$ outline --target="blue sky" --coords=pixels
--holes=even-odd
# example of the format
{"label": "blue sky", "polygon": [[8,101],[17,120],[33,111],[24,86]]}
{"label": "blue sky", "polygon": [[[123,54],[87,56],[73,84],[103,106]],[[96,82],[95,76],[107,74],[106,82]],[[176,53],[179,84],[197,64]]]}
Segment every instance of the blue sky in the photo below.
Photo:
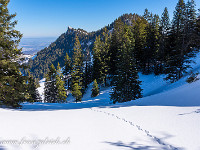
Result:
{"label": "blue sky", "polygon": [[[137,13],[142,16],[145,8],[147,8],[152,12],[161,15],[165,7],[168,7],[170,18],[172,18],[174,9],[178,0],[10,0],[9,9],[11,13],[17,13],[16,21],[17,19],[19,24],[15,27],[23,33],[24,37],[56,37],[65,32],[68,26],[76,28],[81,28],[87,31],[94,31],[99,29],[109,24],[124,13]],[[197,8],[200,8],[200,0],[196,0]]]}

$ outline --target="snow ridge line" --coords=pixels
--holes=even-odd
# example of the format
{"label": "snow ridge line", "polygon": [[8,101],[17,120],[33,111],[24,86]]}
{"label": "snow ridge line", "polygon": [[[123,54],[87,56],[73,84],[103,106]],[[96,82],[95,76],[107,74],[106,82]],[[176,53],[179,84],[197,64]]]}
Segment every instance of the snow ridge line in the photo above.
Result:
{"label": "snow ridge line", "polygon": [[116,118],[125,122],[131,125],[132,126],[136,127],[137,129],[145,133],[148,137],[152,138],[159,144],[166,147],[168,150],[178,150],[178,148],[173,146],[169,144],[164,143],[161,139],[156,137],[157,136],[152,136],[154,135],[150,134],[150,132],[146,130],[141,128],[140,126],[136,124],[131,121],[129,121],[124,118],[122,118],[114,114],[113,114],[103,111],[91,108],[89,108],[93,111],[103,113],[109,116],[116,117]]}

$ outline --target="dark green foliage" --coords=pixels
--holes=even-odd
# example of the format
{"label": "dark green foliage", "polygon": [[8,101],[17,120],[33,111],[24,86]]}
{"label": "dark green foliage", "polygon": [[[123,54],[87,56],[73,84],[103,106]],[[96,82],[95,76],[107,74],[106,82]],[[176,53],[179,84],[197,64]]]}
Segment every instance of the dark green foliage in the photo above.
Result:
{"label": "dark green foliage", "polygon": [[53,64],[52,64],[49,71],[46,75],[44,94],[45,98],[44,96],[44,101],[48,103],[55,103],[57,100],[57,95],[56,80],[56,70]]}
{"label": "dark green foliage", "polygon": [[28,89],[27,90],[29,94],[27,101],[29,102],[33,102],[31,103],[36,102],[41,102],[42,99],[41,98],[38,89],[37,91],[37,87],[39,83],[36,82],[36,80],[34,80],[33,76],[29,73],[31,72],[28,72],[29,76],[28,83]]}
{"label": "dark green foliage", "polygon": [[160,24],[160,45],[158,55],[157,57],[159,62],[160,62],[158,70],[160,70],[157,72],[161,73],[164,73],[164,69],[166,60],[168,56],[168,50],[170,49],[169,46],[169,36],[171,24],[170,23],[169,15],[167,7],[164,9],[164,13],[163,11]]}
{"label": "dark green foliage", "polygon": [[65,85],[68,89],[69,91],[70,87],[71,76],[72,64],[71,59],[67,53],[66,52],[65,60],[65,64],[63,73],[64,75]]}
{"label": "dark green foliage", "polygon": [[93,75],[93,68],[91,60],[91,56],[89,51],[88,49],[85,57],[84,55],[85,59],[85,63],[83,75],[83,84],[84,92],[88,87],[88,83],[89,85],[92,81]]}
{"label": "dark green foliage", "polygon": [[140,70],[144,70],[146,65],[145,62],[145,56],[144,58],[145,54],[146,42],[147,33],[146,29],[147,25],[147,21],[143,18],[140,18],[135,21],[135,25],[133,27],[133,33],[135,41],[135,57],[137,65],[140,69]]}
{"label": "dark green foliage", "polygon": [[14,29],[16,24],[17,24],[17,21],[11,21],[15,18],[16,14],[9,14],[8,8],[7,7],[9,3],[9,0],[0,0],[0,105],[4,105],[14,107],[20,107],[20,103],[26,100],[27,96],[28,96],[27,87],[26,80],[27,82],[27,77],[22,76],[20,69],[24,67],[17,62],[20,61],[19,57],[21,53],[21,49],[18,49],[18,45],[22,36],[19,31],[18,31]]}
{"label": "dark green foliage", "polygon": [[114,103],[118,102],[120,103],[129,101],[137,99],[141,97],[141,91],[140,84],[141,82],[137,79],[140,77],[138,77],[136,65],[134,55],[134,49],[135,41],[133,37],[132,33],[130,29],[126,24],[123,28],[123,35],[121,38],[121,43],[117,43],[120,45],[117,54],[117,59],[118,59],[116,68],[117,68],[115,77],[114,78],[114,84],[113,93],[111,93],[111,99],[113,102]]}
{"label": "dark green foliage", "polygon": [[72,61],[72,70],[71,74],[72,78],[72,95],[75,97],[76,101],[77,103],[77,101],[81,101],[82,95],[83,90],[84,90],[82,85],[83,83],[83,56],[81,48],[81,46],[78,36],[76,36],[76,40],[74,44],[73,54]]}
{"label": "dark green foliage", "polygon": [[74,83],[72,89],[73,87],[72,94],[75,98],[76,100],[76,102],[80,102],[82,99],[82,94],[81,89],[82,89],[80,85],[78,83]]}
{"label": "dark green foliage", "polygon": [[[93,75],[96,79],[100,80],[101,76],[101,71],[100,73],[101,69],[101,43],[100,36],[96,37],[96,39],[94,43],[93,52]],[[99,80],[98,82],[100,82]]]}
{"label": "dark green foliage", "polygon": [[62,103],[67,102],[66,99],[67,97],[64,85],[63,77],[63,73],[62,75],[60,65],[58,62],[57,69],[57,71],[52,63],[49,71],[46,75],[44,94],[45,98],[44,99],[45,102],[50,103]]}
{"label": "dark green foliage", "polygon": [[199,36],[195,33],[195,24],[196,20],[194,16],[195,16],[194,5],[195,7],[194,1],[188,2],[187,6],[183,0],[179,0],[176,7],[176,11],[175,9],[172,25],[172,28],[169,36],[170,40],[170,48],[169,55],[168,59],[166,63],[166,68],[165,70],[167,74],[166,80],[171,80],[169,81],[174,82],[180,79],[187,70],[190,66],[191,61],[190,58],[195,56],[196,51],[195,47],[198,47]]}
{"label": "dark green foliage", "polygon": [[123,34],[123,28],[124,24],[120,18],[116,20],[114,26],[113,32],[111,37],[110,48],[109,54],[110,60],[110,65],[109,63],[110,68],[110,72],[111,76],[114,76],[116,73],[116,66],[117,66],[116,64],[118,60],[117,59],[117,53],[120,46],[119,42],[120,44],[121,42],[121,38]]}
{"label": "dark green foliage", "polygon": [[60,64],[58,63],[57,67],[56,82],[57,97],[57,100],[55,100],[59,103],[62,103],[67,102],[66,99],[67,97],[64,84],[63,78],[63,74],[61,72]]}
{"label": "dark green foliage", "polygon": [[91,91],[92,91],[91,97],[95,97],[99,95],[99,87],[96,79],[95,78],[93,85],[93,87]]}
{"label": "dark green foliage", "polygon": [[94,43],[93,54],[93,73],[94,73],[93,75],[98,82],[99,83],[105,86],[107,86],[107,78],[108,74],[110,71],[110,58],[109,54],[110,48],[110,36],[107,29],[105,28],[102,36],[100,37],[101,36],[96,37],[96,39]]}

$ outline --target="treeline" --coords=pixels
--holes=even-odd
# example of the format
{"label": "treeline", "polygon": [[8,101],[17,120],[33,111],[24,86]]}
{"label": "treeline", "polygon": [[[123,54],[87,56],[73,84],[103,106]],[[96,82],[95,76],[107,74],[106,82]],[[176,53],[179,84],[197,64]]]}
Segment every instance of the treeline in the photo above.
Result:
{"label": "treeline", "polygon": [[[139,16],[135,15],[135,18],[130,21],[122,21],[121,17],[116,20],[111,30],[109,30],[105,27],[100,35],[96,36],[92,51],[92,57],[91,61],[84,59],[88,55],[84,55],[77,35],[72,56],[72,61],[68,55],[66,57],[64,75],[68,78],[65,81],[68,86],[68,90],[71,90],[72,94],[76,99],[76,101],[81,101],[81,98],[87,88],[88,84],[95,80],[95,88],[97,83],[101,86],[113,86],[113,91],[111,94],[111,99],[113,103],[130,101],[142,97],[141,81],[139,81],[138,73],[139,71],[145,74],[155,73],[155,75],[166,74],[165,80],[172,82],[175,82],[183,77],[184,73],[190,68],[191,58],[195,56],[199,49],[200,43],[200,27],[194,0],[188,1],[186,4],[183,0],[179,0],[175,9],[173,19],[174,20],[170,21],[167,7],[164,9],[161,18],[157,15],[150,12],[146,9],[143,16]],[[89,50],[87,54],[89,55]]]}
{"label": "treeline", "polygon": [[103,33],[96,37],[94,44],[92,53],[93,57],[92,62],[87,60],[83,62],[84,58],[78,36],[76,36],[76,40],[72,57],[72,61],[68,55],[66,55],[65,65],[65,69],[64,73],[67,78],[66,83],[77,101],[81,101],[81,98],[88,85],[91,81],[95,80],[95,87],[97,87],[97,82],[101,86],[113,86],[113,91],[111,95],[111,100],[115,103],[128,101],[142,97],[139,78],[138,75],[138,70],[145,74],[153,73],[157,74],[165,74],[167,75],[165,79],[174,82],[180,79],[187,70],[190,62],[190,58],[195,56],[199,45],[199,24],[195,8],[195,4],[193,0],[185,4],[183,0],[179,0],[175,10],[173,20],[169,21],[169,16],[167,8],[165,8],[161,18],[157,15],[152,14],[146,9],[143,16],[137,16],[132,20],[127,23],[120,18],[116,20],[112,31],[105,28],[103,29]]}
{"label": "treeline", "polygon": [[166,74],[165,80],[172,82],[179,80],[187,71],[190,66],[191,60],[190,58],[195,56],[200,47],[200,17],[197,17],[197,13],[194,0],[189,1],[186,3],[182,0],[178,1],[172,21],[170,21],[168,12],[166,7],[161,17],[150,12],[146,9],[143,16],[135,15],[137,14],[124,15],[116,20],[114,23],[96,32],[88,33],[80,29],[71,29],[69,30],[47,48],[38,53],[38,56],[33,60],[30,73],[27,71],[27,76],[21,73],[22,69],[27,70],[25,66],[19,63],[20,61],[19,57],[22,49],[18,49],[18,45],[22,36],[19,31],[15,30],[16,21],[10,21],[16,16],[9,13],[7,7],[9,0],[1,0],[0,5],[0,37],[0,105],[19,107],[21,103],[26,101],[31,102],[41,101],[41,99],[37,90],[38,84],[36,78],[42,78],[44,73],[46,78],[45,87],[45,102],[54,103],[61,103],[66,102],[67,95],[71,92],[74,97],[76,102],[81,101],[83,95],[87,89],[89,84],[94,81],[91,97],[96,97],[99,93],[99,87],[106,86],[112,86],[113,90],[111,94],[111,99],[113,103],[120,102],[124,102],[136,99],[142,97],[141,81],[139,81],[138,72],[145,74]]}

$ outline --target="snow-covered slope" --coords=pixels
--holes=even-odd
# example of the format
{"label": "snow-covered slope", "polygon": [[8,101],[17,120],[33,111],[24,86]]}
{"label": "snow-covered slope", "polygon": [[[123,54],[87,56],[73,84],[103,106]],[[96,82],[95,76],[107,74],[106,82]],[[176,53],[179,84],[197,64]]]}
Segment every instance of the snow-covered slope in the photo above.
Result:
{"label": "snow-covered slope", "polygon": [[[94,98],[90,98],[91,92],[91,84],[87,93],[83,96],[83,103],[52,104],[45,103],[23,104],[23,109],[19,110],[4,109],[0,109],[0,146],[0,150],[23,150],[36,149],[45,150],[67,150],[128,150],[134,149],[143,150],[174,150],[178,149],[185,150],[200,150],[200,80],[190,84],[186,83],[187,75],[176,83],[170,84],[163,81],[163,76],[158,76],[150,75],[146,76],[140,74],[140,78],[142,82],[143,93],[144,97],[138,100],[116,105],[111,104],[109,98],[110,88],[101,89],[100,95]],[[44,143],[38,146],[38,143],[30,144],[30,140],[33,141],[44,140],[49,141],[51,139],[59,141],[66,140],[67,142],[54,144]],[[19,144],[6,144],[1,142],[3,140],[13,140],[22,141],[29,140],[29,144],[23,143]],[[198,71],[200,67],[200,61],[194,67],[194,72]],[[41,83],[40,92],[42,92],[44,85],[44,79]],[[73,97],[69,96],[68,101],[73,101]]]}

